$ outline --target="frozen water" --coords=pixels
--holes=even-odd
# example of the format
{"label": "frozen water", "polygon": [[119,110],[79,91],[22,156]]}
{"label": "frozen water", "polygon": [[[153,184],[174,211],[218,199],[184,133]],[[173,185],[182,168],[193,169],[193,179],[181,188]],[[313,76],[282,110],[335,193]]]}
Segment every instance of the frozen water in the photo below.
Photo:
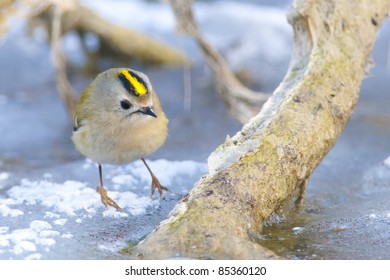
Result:
{"label": "frozen water", "polygon": [[[150,198],[150,177],[140,161],[124,167],[104,166],[104,181],[111,196],[125,209],[125,213],[103,208],[95,189],[98,182],[97,165],[87,160],[81,160],[69,138],[71,130],[64,107],[58,99],[45,31],[36,28],[31,36],[25,36],[26,22],[13,20],[11,32],[0,46],[0,126],[2,133],[0,140],[0,259],[93,259],[122,258],[117,252],[129,241],[137,242],[143,238],[167,215],[177,201],[206,170],[206,158],[228,135],[233,135],[242,126],[226,115],[226,110],[210,86],[210,73],[205,70],[199,50],[191,39],[175,34],[173,16],[168,7],[155,1],[120,1],[83,1],[103,16],[118,23],[141,31],[183,49],[195,64],[191,70],[192,102],[191,110],[184,110],[183,83],[183,72],[179,69],[144,68],[158,92],[170,122],[170,134],[164,147],[152,155],[150,164],[159,179],[175,193],[166,193],[163,199]],[[390,181],[390,142],[388,94],[389,82],[386,66],[390,29],[388,24],[382,30],[373,56],[378,66],[373,69],[374,76],[363,82],[361,97],[356,111],[340,139],[312,176],[308,186],[302,211],[283,223],[278,216],[272,220],[279,228],[263,235],[264,242],[276,241],[275,251],[288,258],[385,258],[389,259]],[[285,16],[285,8],[269,8],[237,1],[204,1],[195,3],[195,12],[205,37],[220,50],[234,69],[248,71],[264,91],[273,89],[278,84],[287,68],[292,46],[292,33]],[[68,34],[63,41],[65,52],[73,63],[81,63],[84,58],[75,34]],[[73,77],[72,83],[79,93],[90,83],[91,78]],[[93,35],[87,34],[87,48],[94,49],[100,44]],[[266,1],[273,5],[277,1]]]}
{"label": "frozen water", "polygon": [[[88,250],[89,245],[94,250],[100,251],[100,258],[112,257],[112,253],[124,246],[128,240],[138,241],[161,219],[166,215],[181,196],[188,191],[196,179],[207,171],[205,164],[191,161],[184,161],[178,162],[163,160],[149,161],[150,166],[160,178],[161,183],[168,185],[172,192],[164,194],[164,199],[150,198],[150,177],[145,167],[138,162],[122,167],[109,166],[104,168],[106,183],[109,194],[124,209],[123,213],[111,208],[105,210],[91,182],[72,180],[63,181],[59,179],[63,177],[78,178],[86,173],[97,175],[97,167],[89,161],[73,163],[67,166],[65,177],[59,169],[50,170],[51,177],[47,178],[48,172],[44,173],[41,179],[21,179],[19,184],[7,185],[7,191],[0,194],[0,259],[96,258],[96,254]],[[112,191],[110,187],[115,182],[116,190]],[[87,228],[94,228],[91,230],[83,231]],[[7,178],[12,177],[9,173]],[[103,233],[98,232],[103,229]]]}

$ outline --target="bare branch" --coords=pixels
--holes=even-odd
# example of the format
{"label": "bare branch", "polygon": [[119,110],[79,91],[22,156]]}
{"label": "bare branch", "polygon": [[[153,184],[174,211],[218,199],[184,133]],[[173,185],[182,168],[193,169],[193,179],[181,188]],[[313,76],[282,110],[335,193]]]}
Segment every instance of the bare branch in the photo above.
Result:
{"label": "bare branch", "polygon": [[259,92],[254,92],[243,85],[236,77],[220,54],[216,51],[214,47],[207,42],[202,36],[192,11],[192,0],[168,0],[175,14],[177,21],[177,27],[178,31],[193,37],[197,42],[207,63],[214,73],[214,79],[218,90],[223,100],[235,117],[243,123],[245,123],[252,117],[259,112],[260,108],[270,95]]}
{"label": "bare branch", "polygon": [[64,9],[61,3],[53,4],[52,36],[51,39],[51,55],[56,75],[57,87],[61,97],[67,109],[72,123],[73,119],[76,114],[76,93],[69,81],[66,74],[66,61],[62,50],[61,41],[62,36],[61,27],[61,20]]}

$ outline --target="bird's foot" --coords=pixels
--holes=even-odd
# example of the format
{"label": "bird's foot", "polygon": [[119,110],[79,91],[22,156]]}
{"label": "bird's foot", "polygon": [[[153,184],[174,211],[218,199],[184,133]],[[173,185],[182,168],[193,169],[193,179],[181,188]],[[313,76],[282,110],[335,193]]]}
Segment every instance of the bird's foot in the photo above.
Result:
{"label": "bird's foot", "polygon": [[96,191],[100,194],[102,203],[104,204],[107,209],[109,206],[113,207],[118,211],[123,212],[123,210],[113,199],[108,196],[106,189],[102,186],[98,186],[96,189]]}
{"label": "bird's foot", "polygon": [[152,175],[151,193],[151,195],[152,197],[154,193],[156,189],[157,189],[160,195],[160,199],[162,197],[163,191],[165,191],[172,192],[166,187],[161,185],[159,181],[156,177]]}

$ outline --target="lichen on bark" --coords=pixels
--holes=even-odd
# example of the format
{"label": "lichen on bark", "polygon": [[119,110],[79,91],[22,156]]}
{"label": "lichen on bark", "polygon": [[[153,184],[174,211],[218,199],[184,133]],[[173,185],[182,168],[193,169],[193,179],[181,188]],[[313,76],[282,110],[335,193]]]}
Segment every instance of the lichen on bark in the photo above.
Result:
{"label": "lichen on bark", "polygon": [[301,1],[294,1],[288,18],[294,29],[295,42],[293,55],[285,78],[259,113],[246,124],[240,132],[228,139],[209,158],[209,174],[199,180],[186,198],[179,202],[168,218],[159,225],[147,238],[131,249],[130,257],[141,258],[178,258],[239,259],[278,258],[275,254],[256,243],[256,236],[261,232],[264,222],[276,213],[287,211],[301,198],[307,181],[314,170],[334,144],[349,119],[357,102],[361,81],[365,77],[367,64],[375,39],[376,32],[383,20],[387,17],[390,6],[390,2],[383,0],[341,1],[319,0]]}

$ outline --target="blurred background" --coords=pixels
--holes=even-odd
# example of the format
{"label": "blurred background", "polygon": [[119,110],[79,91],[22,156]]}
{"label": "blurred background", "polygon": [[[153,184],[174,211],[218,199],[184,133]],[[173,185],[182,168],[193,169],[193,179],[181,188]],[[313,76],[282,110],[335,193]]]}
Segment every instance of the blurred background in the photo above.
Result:
{"label": "blurred background", "polygon": [[[264,232],[257,237],[259,243],[290,259],[390,259],[390,113],[389,92],[390,84],[388,62],[390,26],[388,19],[380,29],[373,54],[374,65],[369,76],[363,81],[360,101],[352,118],[336,145],[314,173],[308,186],[303,207],[286,220],[274,216]],[[185,68],[140,61],[136,58],[104,53],[105,46],[96,34],[71,31],[62,36],[62,47],[67,60],[67,75],[78,95],[91,83],[97,73],[112,67],[128,67],[140,70],[148,75],[169,119],[169,136],[165,145],[148,159],[153,160],[164,159],[168,162],[192,160],[201,166],[182,183],[187,191],[202,173],[209,154],[230,135],[240,130],[242,125],[229,113],[215,90],[211,72],[192,38],[176,34],[174,16],[169,6],[160,1],[86,0],[80,2],[103,18],[115,24],[129,28],[177,49],[191,61],[191,67]],[[6,199],[12,196],[12,189],[24,179],[37,180],[49,172],[57,181],[74,180],[98,182],[95,170],[80,174],[76,172],[86,161],[75,149],[70,139],[72,128],[66,109],[57,90],[55,72],[50,54],[50,31],[46,27],[44,17],[30,22],[20,17],[11,17],[8,21],[8,30],[0,39],[0,198]],[[287,70],[293,44],[292,29],[287,22],[286,15],[291,1],[252,0],[240,1],[195,1],[193,6],[202,34],[220,52],[243,83],[252,89],[271,93],[279,84]],[[140,228],[137,233],[127,231],[138,219],[93,223],[96,217],[72,234],[79,243],[88,248],[84,251],[71,245],[52,247],[50,253],[45,253],[43,245],[31,251],[41,254],[37,258],[111,258],[113,253],[97,249],[91,243],[130,241],[137,242],[169,212],[176,200],[152,211],[156,218],[142,218],[144,222],[134,226]],[[11,231],[25,227],[32,219],[12,217],[3,213],[0,217],[0,227],[5,228],[2,240],[10,240],[7,236]],[[0,229],[0,258],[24,258],[30,256],[26,253],[17,254],[2,243]],[[45,213],[41,205],[29,206],[29,211]],[[110,236],[115,232],[116,238]]]}

